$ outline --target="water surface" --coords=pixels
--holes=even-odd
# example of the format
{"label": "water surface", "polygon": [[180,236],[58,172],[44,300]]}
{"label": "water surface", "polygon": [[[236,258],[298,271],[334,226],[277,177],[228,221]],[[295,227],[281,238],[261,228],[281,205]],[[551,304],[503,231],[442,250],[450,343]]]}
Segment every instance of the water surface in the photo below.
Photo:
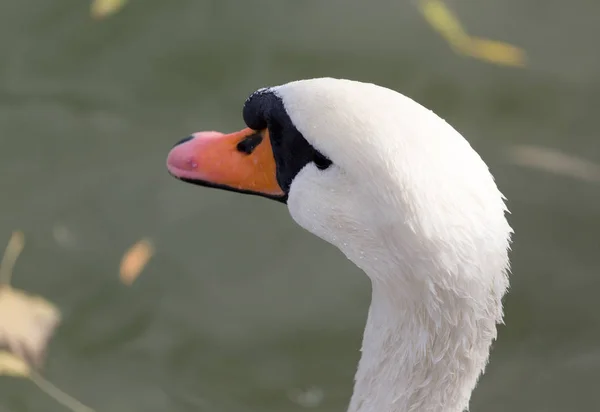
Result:
{"label": "water surface", "polygon": [[[527,50],[531,64],[524,70],[493,66],[456,55],[424,21],[411,1],[306,0],[250,1],[217,0],[133,1],[118,14],[101,22],[90,20],[87,1],[21,1],[0,4],[0,237],[7,239],[14,228],[23,229],[28,243],[16,269],[15,286],[46,296],[63,310],[64,319],[50,346],[44,376],[98,411],[179,411],[306,411],[296,392],[310,390],[321,396],[312,411],[344,411],[349,398],[369,297],[367,278],[335,249],[296,227],[283,206],[262,199],[196,188],[178,182],[166,175],[165,156],[173,142],[193,131],[208,129],[231,131],[242,128],[241,107],[248,94],[260,87],[315,76],[345,77],[382,84],[411,96],[440,114],[462,132],[484,157],[509,201],[515,233],[511,294],[506,298],[507,326],[502,327],[489,366],[472,398],[472,412],[600,410],[600,351],[600,263],[597,234],[600,229],[600,189],[598,184],[515,165],[508,157],[510,147],[522,144],[549,147],[599,163],[598,118],[600,103],[599,3],[582,0],[537,2],[533,0],[449,1],[472,33],[517,44]],[[0,411],[64,411],[28,382],[0,377]],[[124,250],[145,235],[157,241],[157,254],[131,289],[118,283],[117,268]]]}

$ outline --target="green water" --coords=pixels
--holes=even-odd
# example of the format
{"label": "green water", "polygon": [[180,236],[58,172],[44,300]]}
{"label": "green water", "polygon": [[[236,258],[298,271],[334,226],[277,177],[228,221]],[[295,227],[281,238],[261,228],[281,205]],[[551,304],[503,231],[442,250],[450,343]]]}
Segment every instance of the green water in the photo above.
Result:
{"label": "green water", "polygon": [[[12,229],[23,229],[28,243],[15,271],[14,286],[45,296],[60,307],[64,319],[50,343],[44,376],[99,412],[206,411],[344,411],[349,398],[370,293],[367,278],[333,248],[296,227],[283,206],[270,201],[184,185],[167,176],[163,162],[172,143],[191,132],[206,129],[230,131],[241,129],[241,106],[249,93],[260,87],[313,76],[345,77],[383,84],[415,98],[455,125],[485,158],[509,201],[515,233],[511,294],[506,298],[507,326],[501,328],[489,366],[472,398],[471,411],[600,411],[600,253],[600,188],[596,184],[512,164],[506,151],[517,143],[549,147],[599,163],[598,112],[600,105],[600,54],[598,50],[600,3],[586,0],[560,1],[509,0],[449,1],[472,33],[517,44],[527,50],[531,64],[524,70],[493,66],[456,55],[424,22],[412,1],[304,0],[240,1],[226,0],[132,1],[119,14],[100,22],[90,20],[87,1],[22,0],[0,2],[0,238],[8,240]],[[26,380],[2,377],[0,381],[0,411],[65,411]],[[121,256],[130,245],[146,235],[156,240],[157,254],[131,288],[120,285],[117,274]],[[318,399],[310,406],[298,399],[297,392],[311,389]]]}

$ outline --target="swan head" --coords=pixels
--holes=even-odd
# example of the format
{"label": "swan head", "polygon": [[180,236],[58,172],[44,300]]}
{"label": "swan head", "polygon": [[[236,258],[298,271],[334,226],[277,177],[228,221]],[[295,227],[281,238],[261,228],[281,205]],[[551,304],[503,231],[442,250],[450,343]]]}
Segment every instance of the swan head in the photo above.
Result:
{"label": "swan head", "polygon": [[[293,82],[258,90],[248,97],[243,108],[244,130],[230,134],[207,132],[196,133],[178,143],[168,155],[167,168],[172,175],[189,183],[258,195],[286,203],[292,217],[300,226],[337,247],[374,280],[405,282],[416,281],[428,289],[427,279],[409,279],[411,275],[423,277],[417,266],[432,266],[429,271],[441,277],[436,283],[446,284],[451,281],[443,276],[470,276],[480,283],[491,282],[500,296],[506,287],[507,252],[511,230],[504,216],[504,202],[485,163],[458,132],[435,114],[404,95],[377,85],[341,79],[320,78]],[[387,266],[400,267],[394,280],[389,278],[392,271]],[[471,270],[461,269],[466,263]]]}
{"label": "swan head", "polygon": [[488,359],[490,344],[496,336],[496,324],[502,321],[502,298],[508,287],[508,251],[512,231],[506,219],[504,199],[482,159],[456,130],[430,111],[402,94],[371,84],[328,78],[297,81],[256,91],[246,101],[243,109],[244,129],[236,133],[200,132],[180,141],[170,152],[166,164],[171,175],[190,183],[263,196],[286,204],[293,219],[305,229],[337,247],[372,279],[373,295],[350,410],[354,412],[389,411],[463,411],[467,407],[471,392]]}

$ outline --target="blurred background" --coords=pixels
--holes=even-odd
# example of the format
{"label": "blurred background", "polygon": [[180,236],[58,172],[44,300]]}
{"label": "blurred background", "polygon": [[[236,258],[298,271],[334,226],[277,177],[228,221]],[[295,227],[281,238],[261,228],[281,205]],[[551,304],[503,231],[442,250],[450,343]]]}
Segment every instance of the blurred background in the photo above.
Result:
{"label": "blurred background", "polygon": [[[501,327],[486,373],[472,396],[472,412],[600,410],[600,265],[599,244],[600,216],[598,114],[600,103],[599,3],[589,1],[447,0],[470,34],[510,43],[526,50],[528,64],[520,68],[493,64],[456,53],[425,19],[415,0],[256,0],[135,0],[104,20],[91,18],[89,2],[72,0],[0,2],[0,238],[8,240],[13,229],[23,230],[27,245],[15,269],[13,286],[53,301],[62,312],[62,322],[49,344],[43,374],[49,380],[98,412],[151,411],[345,411],[349,399],[370,295],[368,279],[335,249],[295,226],[284,206],[263,199],[192,187],[167,176],[165,158],[173,142],[198,130],[234,131],[242,128],[241,109],[245,99],[255,89],[303,78],[333,76],[377,83],[408,95],[438,113],[462,133],[488,163],[511,208],[510,221],[516,232],[513,248],[511,290],[505,301],[507,326]],[[67,410],[26,380],[0,376],[0,411],[62,411]],[[156,252],[134,284],[128,286],[119,281],[119,264],[126,250],[144,236],[153,240]]]}

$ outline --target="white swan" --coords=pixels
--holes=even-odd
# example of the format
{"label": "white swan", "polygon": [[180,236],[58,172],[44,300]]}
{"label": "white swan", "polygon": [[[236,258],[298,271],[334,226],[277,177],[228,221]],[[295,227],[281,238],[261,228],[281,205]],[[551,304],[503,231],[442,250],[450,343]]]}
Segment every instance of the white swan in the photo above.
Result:
{"label": "white swan", "polygon": [[496,324],[502,322],[502,298],[508,288],[508,253],[512,231],[506,219],[504,200],[484,162],[461,135],[438,116],[407,97],[381,86],[345,80],[322,78],[294,82],[259,90],[245,102],[243,114],[247,129],[228,135],[212,132],[197,133],[175,145],[166,162],[171,175],[188,182],[265,196],[286,203],[294,220],[305,229],[335,245],[372,280],[372,298],[349,412],[461,412],[468,408],[471,393],[488,360],[491,343],[496,337]]}

